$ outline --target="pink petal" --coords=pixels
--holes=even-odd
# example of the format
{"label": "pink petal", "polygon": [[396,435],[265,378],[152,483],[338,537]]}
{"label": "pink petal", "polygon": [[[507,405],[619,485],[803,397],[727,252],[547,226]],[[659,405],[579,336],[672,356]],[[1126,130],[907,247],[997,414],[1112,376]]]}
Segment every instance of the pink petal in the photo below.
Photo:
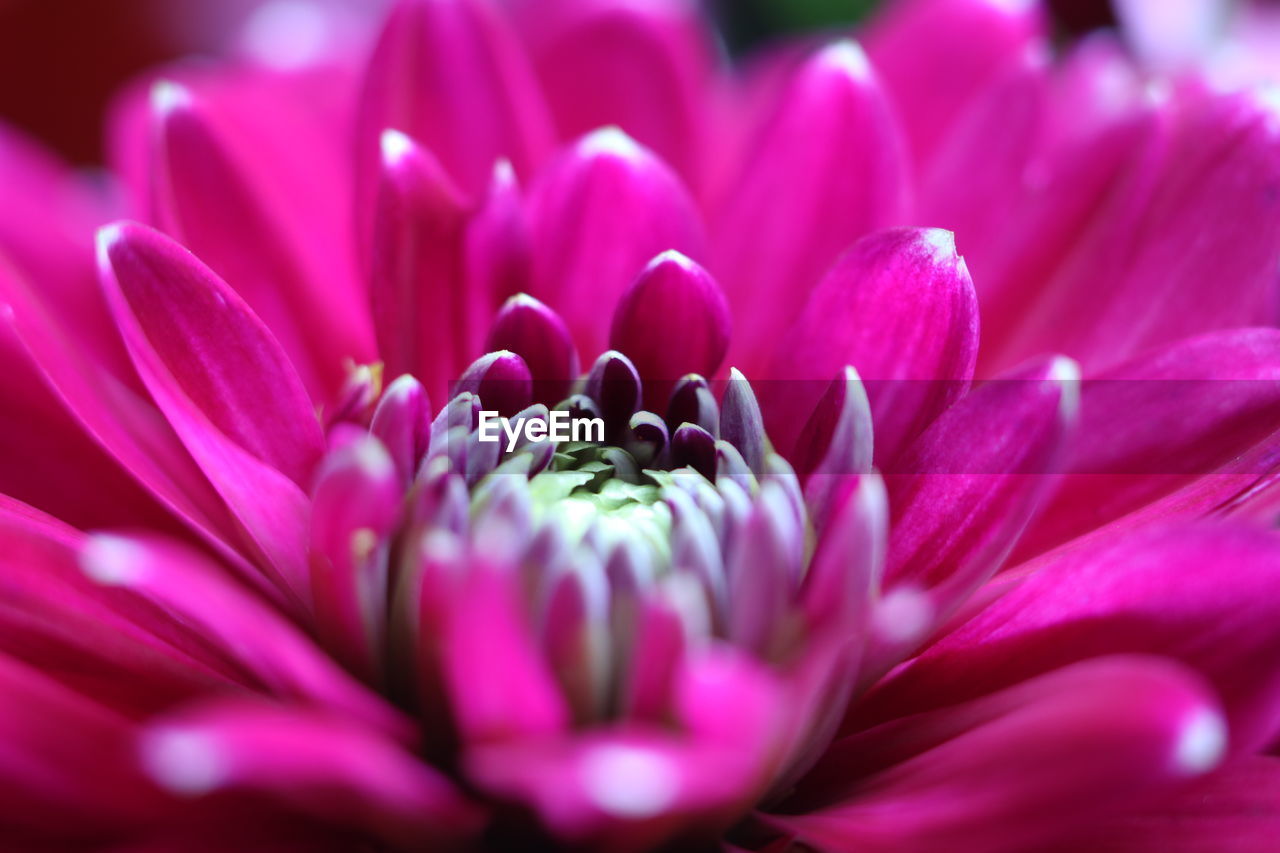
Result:
{"label": "pink petal", "polygon": [[737,335],[734,361],[751,374],[759,362],[758,350],[798,315],[810,290],[836,258],[859,238],[873,229],[899,224],[905,213],[907,190],[904,155],[896,122],[860,47],[843,41],[819,51],[795,72],[793,81],[760,136],[715,221],[714,274],[722,282],[742,321]]}
{"label": "pink petal", "polygon": [[462,197],[431,153],[397,130],[382,135],[381,185],[378,192],[373,238],[373,259],[371,289],[374,322],[381,356],[391,374],[408,373],[418,378],[434,399],[447,399],[449,386],[474,356],[472,342],[467,340],[476,294],[468,294],[462,285],[464,214]]}
{"label": "pink petal", "polygon": [[901,448],[966,391],[977,358],[978,316],[973,286],[963,259],[957,255],[951,233],[937,229],[900,229],[875,233],[859,241],[817,286],[790,332],[777,344],[764,406],[770,436],[780,448],[790,448],[830,380],[851,364],[867,385],[875,426],[875,454],[880,465],[891,463]]}
{"label": "pink petal", "polygon": [[79,549],[78,563],[89,579],[111,594],[155,605],[154,615],[142,622],[160,637],[176,636],[176,640],[206,656],[211,650],[217,664],[247,686],[276,696],[294,698],[362,721],[388,732],[401,734],[408,728],[405,721],[333,663],[310,639],[273,609],[229,580],[221,567],[183,546],[154,537],[126,537],[102,534],[88,538]]}
{"label": "pink petal", "polygon": [[608,0],[598,3],[527,1],[518,6],[522,26],[529,31],[535,66],[562,138],[574,138],[603,126],[616,125],[661,156],[692,185],[702,177],[707,116],[704,102],[714,74],[717,50],[703,14],[693,5],[677,2],[638,4]]}
{"label": "pink petal", "polygon": [[1072,847],[1055,848],[1055,853],[1084,849],[1107,853],[1194,853],[1211,850],[1220,853],[1266,853],[1273,848],[1280,826],[1280,759],[1270,756],[1258,756],[1235,762],[1171,797],[1108,822],[1075,841]]}
{"label": "pink petal", "polygon": [[380,682],[383,677],[387,588],[389,540],[400,518],[403,487],[394,460],[374,436],[364,435],[330,453],[321,468],[312,497],[310,577],[319,632],[330,652],[365,679]]}
{"label": "pink petal", "polygon": [[984,694],[1046,671],[1094,656],[1119,653],[1162,654],[1200,671],[1213,684],[1227,712],[1233,752],[1248,752],[1264,742],[1275,730],[1276,709],[1280,701],[1280,642],[1275,631],[1277,604],[1273,592],[1280,567],[1280,540],[1268,532],[1238,527],[1185,524],[1140,532],[1058,555],[1014,586],[1004,596],[879,685],[855,716],[860,726]]}
{"label": "pink petal", "polygon": [[532,638],[532,629],[517,597],[516,577],[482,565],[469,568],[470,575],[460,581],[439,632],[439,645],[445,681],[460,735],[468,742],[484,742],[552,735],[563,731],[569,721],[566,703]]}
{"label": "pink petal", "polygon": [[708,378],[714,376],[728,348],[731,320],[727,303],[716,282],[702,267],[675,251],[668,251],[651,261],[623,294],[615,310],[609,344],[632,360],[645,383],[645,394],[651,405],[667,397],[674,382],[685,374],[696,373]]}
{"label": "pink petal", "polygon": [[482,328],[468,328],[468,340],[479,340],[502,300],[528,290],[531,286],[532,264],[529,228],[525,206],[509,161],[499,161],[494,169],[492,182],[484,202],[468,222],[465,240],[465,264],[466,286],[474,295],[479,310],[469,320]]}
{"label": "pink petal", "polygon": [[652,849],[684,829],[722,820],[760,795],[779,735],[779,686],[755,665],[722,650],[714,650],[685,665],[678,680],[676,718],[679,730],[620,724],[565,738],[529,739],[471,750],[467,758],[468,773],[488,790],[529,803],[557,836],[621,852]]}
{"label": "pink petal", "polygon": [[[1115,657],[1080,663],[973,702],[881,727],[862,741],[838,742],[830,760],[844,759],[845,771],[861,779],[813,791],[824,800],[840,799],[812,813],[773,819],[806,843],[825,849],[878,851],[943,849],[973,853],[1007,853],[1038,849],[1130,804],[1144,802],[1214,768],[1224,755],[1227,729],[1211,689],[1192,672],[1159,658]],[[818,770],[830,776],[834,766]]]}
{"label": "pink petal", "polygon": [[410,752],[373,731],[332,716],[311,711],[258,705],[228,703],[204,706],[150,725],[139,742],[139,760],[155,783],[177,797],[196,798],[222,791],[234,791],[317,819],[361,828],[392,845],[417,846],[443,843],[473,835],[481,826],[477,810],[444,778]]}
{"label": "pink petal", "polygon": [[1208,334],[1151,352],[1081,384],[1081,427],[1064,469],[1071,473],[1019,546],[1018,554],[1028,557],[1106,524],[1203,478],[1210,487],[1200,504],[1200,513],[1208,513],[1241,487],[1221,472],[1264,474],[1272,467],[1263,460],[1240,466],[1241,456],[1264,441],[1272,445],[1280,414],[1280,333],[1272,329],[1248,329]]}
{"label": "pink petal", "polygon": [[0,278],[4,278],[9,309],[6,318],[49,385],[83,427],[138,482],[236,568],[238,572],[265,593],[269,588],[262,576],[241,557],[238,549],[247,545],[232,515],[154,404],[106,368],[43,303],[27,282],[0,269]]}
{"label": "pink petal", "polygon": [[298,484],[307,483],[324,445],[318,421],[294,368],[268,330],[236,294],[181,247],[156,232],[138,225],[120,224],[104,229],[99,238],[99,263],[104,289],[140,375],[188,450],[263,551],[286,588],[300,595],[304,589],[303,570],[306,500]]}
{"label": "pink petal", "polygon": [[984,0],[907,0],[885,7],[882,15],[871,25],[865,37],[867,51],[901,115],[905,133],[916,163],[927,163],[940,143],[946,140],[953,123],[972,99],[1010,68],[1023,61],[1027,53],[1045,48],[1046,23],[1038,3],[995,3]]}
{"label": "pink petal", "polygon": [[[1077,358],[1089,375],[1149,348],[1208,330],[1273,323],[1280,314],[1280,300],[1274,286],[1274,271],[1280,260],[1280,142],[1273,110],[1251,95],[1220,96],[1184,88],[1164,107],[1159,133],[1154,133],[1095,214],[1092,226],[1058,265],[1012,333],[992,356],[995,364],[1006,364],[1048,349]],[[1082,302],[1081,293],[1101,295]]]}
{"label": "pink petal", "polygon": [[534,251],[534,295],[548,303],[563,317],[584,357],[604,350],[608,333],[600,321],[600,312],[612,309],[631,282],[654,256],[672,248],[696,259],[703,256],[704,237],[700,217],[686,189],[666,165],[615,127],[586,135],[548,167],[530,190],[529,209]]}
{"label": "pink petal", "polygon": [[105,840],[137,831],[156,816],[159,804],[152,789],[130,761],[129,747],[132,730],[127,722],[91,699],[73,692],[51,676],[0,655],[0,687],[7,699],[0,711],[0,824],[10,845],[26,847],[17,839],[39,837],[50,849],[100,845]]}
{"label": "pink petal", "polygon": [[0,649],[45,671],[58,672],[61,683],[125,714],[146,714],[211,690],[228,689],[242,681],[231,666],[209,654],[201,642],[180,631],[171,630],[146,607],[106,590],[86,577],[77,566],[77,554],[86,537],[55,520],[5,498],[0,498],[0,590],[4,604],[0,609]]}
{"label": "pink petal", "polygon": [[198,255],[249,304],[274,332],[313,392],[323,399],[334,395],[345,379],[345,361],[367,362],[373,358],[372,334],[347,229],[345,200],[349,189],[324,177],[343,173],[337,155],[313,120],[302,120],[292,98],[277,97],[266,106],[278,126],[298,129],[282,140],[271,126],[237,124],[221,99],[201,95],[200,90],[162,80],[151,90],[153,133],[151,197],[159,226]]}
{"label": "pink petal", "polygon": [[367,67],[357,125],[359,207],[366,211],[372,208],[380,137],[387,128],[402,131],[435,151],[448,175],[474,198],[483,193],[498,158],[510,159],[518,175],[528,178],[547,153],[551,142],[545,107],[527,60],[500,12],[487,0],[443,2],[436,0],[400,0],[390,14]]}

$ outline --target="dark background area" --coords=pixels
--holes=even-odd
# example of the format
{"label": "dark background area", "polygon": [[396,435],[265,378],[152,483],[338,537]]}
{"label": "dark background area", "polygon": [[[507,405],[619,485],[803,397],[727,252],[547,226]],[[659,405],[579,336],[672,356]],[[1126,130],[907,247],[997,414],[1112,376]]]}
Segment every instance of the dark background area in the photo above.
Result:
{"label": "dark background area", "polygon": [[[218,51],[242,23],[257,0],[0,0],[0,118],[37,137],[76,163],[92,164],[100,159],[102,114],[109,98],[121,83],[148,66],[193,53]],[[715,0],[716,13],[731,49],[738,52],[783,33],[855,23],[872,11],[879,0]],[[1082,31],[1111,22],[1108,0],[1057,0],[1052,4],[1060,26],[1066,31]]]}

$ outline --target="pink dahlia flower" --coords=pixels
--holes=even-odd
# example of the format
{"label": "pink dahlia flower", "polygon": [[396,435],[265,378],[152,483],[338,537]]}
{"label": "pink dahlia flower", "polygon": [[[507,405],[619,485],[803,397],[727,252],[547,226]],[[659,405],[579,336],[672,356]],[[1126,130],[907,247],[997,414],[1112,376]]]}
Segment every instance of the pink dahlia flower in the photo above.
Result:
{"label": "pink dahlia flower", "polygon": [[[1280,121],[1264,97],[1208,85],[1191,73],[1152,79],[1105,35],[1052,52],[1036,5],[988,0],[911,0],[891,5],[857,39],[784,44],[729,68],[696,7],[682,2],[401,0],[359,69],[342,60],[290,70],[243,62],[169,68],[120,97],[111,127],[118,190],[77,177],[8,130],[0,138],[0,301],[4,304],[0,492],[0,846],[13,850],[468,850],[1271,851],[1280,828],[1280,539],[1264,525],[1276,517],[1280,403]],[[563,415],[600,421],[602,434],[554,442],[544,432]],[[485,439],[489,411],[524,431],[512,441]]]}

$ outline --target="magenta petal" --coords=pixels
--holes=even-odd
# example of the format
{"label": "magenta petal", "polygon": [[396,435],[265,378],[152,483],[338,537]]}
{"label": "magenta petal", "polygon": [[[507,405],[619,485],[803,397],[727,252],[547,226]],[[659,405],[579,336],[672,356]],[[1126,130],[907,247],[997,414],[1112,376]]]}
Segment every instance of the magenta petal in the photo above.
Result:
{"label": "magenta petal", "polygon": [[1180,506],[1179,515],[1209,514],[1242,488],[1240,475],[1262,476],[1274,467],[1265,459],[1249,459],[1250,450],[1274,443],[1280,411],[1280,333],[1273,329],[1243,329],[1209,334],[1158,349],[1081,383],[1081,428],[1064,468],[1070,474],[1019,546],[1018,555],[1034,555],[1126,515],[1198,480],[1206,487],[1203,496]]}
{"label": "magenta petal", "polygon": [[[906,652],[999,567],[1034,511],[1057,480],[1079,413],[1079,373],[1073,362],[1061,358],[1047,360],[983,386],[944,413],[904,454],[886,478],[893,521],[885,576],[886,596],[877,615],[878,641]],[[916,602],[916,607],[904,612],[905,602]]]}
{"label": "magenta petal", "polygon": [[485,348],[489,352],[505,350],[515,353],[527,364],[533,381],[534,399],[554,406],[567,395],[571,381],[579,375],[578,355],[566,326],[552,309],[530,296],[519,294],[510,298],[501,308],[490,331]]}
{"label": "magenta petal", "polygon": [[10,844],[22,847],[17,838],[39,838],[46,849],[73,849],[100,845],[102,839],[140,831],[162,806],[151,787],[128,757],[133,728],[124,718],[89,698],[69,690],[60,678],[0,655],[0,688],[8,699],[0,710],[0,736],[5,744],[4,761],[0,763],[0,789],[4,795],[0,817]]}
{"label": "magenta petal", "polygon": [[442,669],[459,734],[468,742],[483,742],[553,735],[562,732],[570,721],[569,709],[546,662],[538,650],[513,571],[481,565],[467,567],[468,576],[460,580],[444,613],[439,639]]}
{"label": "magenta petal", "polygon": [[381,605],[388,596],[388,540],[400,518],[402,491],[399,470],[384,446],[375,437],[366,434],[331,452],[320,469],[312,497],[310,578],[319,632],[330,652],[367,680],[377,681],[383,677],[386,608]]}
{"label": "magenta petal", "polygon": [[804,842],[823,849],[879,851],[944,849],[1004,853],[1039,849],[1096,820],[1169,791],[1216,767],[1225,754],[1227,730],[1212,690],[1194,673],[1160,658],[1114,657],[1081,663],[973,702],[886,725],[868,734],[863,750],[837,742],[831,764],[844,757],[845,770],[857,779],[856,787],[838,781],[821,798],[840,797],[844,787],[847,798],[809,814],[774,819]]}
{"label": "magenta petal", "polygon": [[731,368],[729,378],[720,409],[721,436],[740,453],[744,462],[751,472],[758,476],[763,472],[766,439],[761,411],[750,383],[742,373],[735,368]]}
{"label": "magenta petal", "polygon": [[789,449],[832,378],[850,364],[866,384],[874,421],[876,462],[889,465],[901,448],[966,391],[974,369],[978,345],[978,312],[973,286],[963,259],[957,253],[952,234],[938,229],[898,229],[874,233],[859,241],[819,284],[792,330],[776,346],[768,395],[762,394],[769,433],[780,448]]}
{"label": "magenta petal", "polygon": [[77,558],[87,578],[116,594],[126,593],[155,606],[158,617],[152,620],[161,638],[174,633],[199,650],[209,649],[246,685],[280,697],[292,697],[354,717],[391,734],[403,736],[408,722],[351,678],[289,621],[225,577],[225,570],[186,547],[152,537],[143,538],[99,535],[87,539]]}
{"label": "magenta petal", "polygon": [[35,291],[17,275],[0,267],[9,309],[5,317],[53,391],[87,433],[152,495],[247,576],[256,573],[236,551],[242,537],[232,516],[154,404],[109,370],[56,315],[50,313]]}
{"label": "magenta petal", "polygon": [[881,583],[888,527],[888,502],[883,482],[877,474],[839,476],[830,486],[827,514],[820,525],[815,550],[801,589],[801,603],[807,619],[815,629],[832,629],[838,632],[864,632],[873,596]]}
{"label": "magenta petal", "polygon": [[[182,247],[155,232],[137,225],[121,224],[101,232],[100,263],[114,312],[132,319],[145,340],[130,340],[131,349],[147,346],[159,365],[170,373],[180,392],[227,437],[301,486],[307,483],[325,445],[313,406],[291,362],[266,327],[240,298]],[[153,385],[157,379],[140,368],[144,380]],[[122,321],[126,338],[132,330]]]}
{"label": "magenta petal", "polygon": [[895,120],[860,47],[843,41],[820,51],[801,67],[761,136],[717,218],[714,272],[740,313],[734,360],[754,375],[760,348],[795,318],[813,286],[836,258],[860,237],[874,229],[900,224],[905,212],[907,186],[904,157]]}
{"label": "magenta petal", "polygon": [[306,499],[298,484],[307,483],[324,445],[319,422],[297,374],[270,332],[235,293],[181,247],[149,228],[120,223],[102,230],[99,241],[99,263],[104,289],[137,370],[191,455],[259,546],[285,588],[300,596],[305,588],[304,571]]}
{"label": "magenta petal", "polygon": [[437,0],[399,0],[388,18],[367,67],[357,125],[359,206],[366,211],[372,208],[380,136],[386,128],[396,128],[417,139],[436,153],[450,177],[474,198],[482,195],[497,159],[508,158],[518,174],[527,178],[540,163],[551,145],[548,117],[529,64],[502,14],[487,0],[444,2]]}
{"label": "magenta petal", "polygon": [[[152,89],[153,139],[151,194],[158,225],[201,258],[247,302],[275,333],[313,391],[322,399],[335,393],[345,378],[345,361],[368,362],[373,356],[373,338],[343,206],[332,202],[345,200],[348,188],[335,181],[316,190],[340,166],[320,142],[301,132],[286,141],[239,128],[195,90],[162,80]],[[273,119],[289,128],[291,102],[282,96],[283,105],[272,103]]]}
{"label": "magenta petal", "polygon": [[370,425],[370,432],[379,440],[393,459],[400,474],[402,485],[407,486],[413,479],[420,463],[428,448],[432,418],[431,404],[421,384],[412,376],[402,375],[390,384],[382,394]]}
{"label": "magenta petal", "polygon": [[623,2],[580,3],[574,0],[525,0],[521,23],[529,32],[535,66],[561,137],[572,138],[604,126],[616,125],[659,154],[690,182],[702,178],[707,119],[704,100],[712,85],[716,59],[712,33],[707,31],[705,15],[693,5],[677,2],[642,4]]}
{"label": "magenta petal", "polygon": [[1200,524],[1147,530],[1055,556],[971,620],[930,648],[875,689],[854,721],[861,725],[974,697],[1067,664],[1098,655],[1124,653],[1159,654],[1179,660],[1202,673],[1213,684],[1227,712],[1233,752],[1249,753],[1273,735],[1280,701],[1280,638],[1274,629],[1280,607],[1273,592],[1280,574],[1280,539],[1270,532],[1238,527]]}
{"label": "magenta petal", "polygon": [[381,136],[381,182],[377,195],[373,237],[373,260],[370,286],[374,321],[380,354],[390,374],[410,373],[420,380],[431,397],[444,400],[451,384],[474,355],[473,342],[468,340],[474,301],[480,297],[461,287],[465,214],[461,195],[431,153],[401,132],[389,129]]}
{"label": "magenta petal", "polygon": [[1280,313],[1280,300],[1274,286],[1280,251],[1280,150],[1273,109],[1251,94],[1224,96],[1183,89],[1161,114],[1162,123],[1098,208],[1091,226],[1039,289],[1032,309],[1023,311],[1015,329],[992,358],[1002,365],[1036,352],[1059,351],[1078,359],[1088,375],[1107,368],[1147,348],[1215,329],[1272,324]]}
{"label": "magenta petal", "polygon": [[1046,23],[1038,2],[990,2],[986,0],[907,0],[890,5],[866,32],[865,46],[897,107],[916,162],[926,164],[966,106],[993,81],[1021,62],[1029,52],[1044,48]]}
{"label": "magenta petal", "polygon": [[666,397],[671,385],[682,376],[692,373],[712,377],[720,366],[728,346],[731,320],[726,300],[713,278],[701,267],[680,253],[670,250],[652,260],[622,295],[615,310],[610,338],[610,347],[628,355],[646,383],[645,393],[651,404]]}
{"label": "magenta petal", "polygon": [[616,128],[606,128],[585,136],[541,173],[530,191],[529,210],[534,252],[534,295],[551,305],[563,317],[584,357],[604,350],[607,333],[598,318],[613,307],[635,277],[654,256],[672,248],[696,259],[703,256],[704,234],[698,211],[684,186],[664,163]]}
{"label": "magenta petal", "polygon": [[286,810],[300,811],[320,820],[338,820],[358,826],[391,845],[414,847],[437,844],[466,837],[479,830],[480,816],[449,781],[399,745],[368,729],[324,713],[263,705],[226,703],[203,706],[150,724],[139,742],[139,760],[150,777],[164,790],[183,798],[196,798],[222,791],[235,791]]}
{"label": "magenta petal", "polygon": [[1056,853],[1086,849],[1106,853],[1198,853],[1211,850],[1223,853],[1269,853],[1280,831],[1280,811],[1275,806],[1280,800],[1280,760],[1273,756],[1258,756],[1235,762],[1153,805],[1140,808],[1091,830],[1071,845],[1051,848]]}
{"label": "magenta petal", "polygon": [[[473,295],[479,310],[468,321],[484,326],[502,301],[528,290],[531,286],[532,262],[529,229],[524,203],[509,162],[504,160],[496,164],[487,197],[468,222],[465,238],[465,286]],[[468,329],[468,339],[478,340],[484,329]]]}

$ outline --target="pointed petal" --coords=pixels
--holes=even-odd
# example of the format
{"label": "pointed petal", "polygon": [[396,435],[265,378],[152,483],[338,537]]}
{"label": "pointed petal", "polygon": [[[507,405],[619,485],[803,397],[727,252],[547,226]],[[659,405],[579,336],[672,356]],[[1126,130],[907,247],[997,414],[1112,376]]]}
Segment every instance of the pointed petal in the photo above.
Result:
{"label": "pointed petal", "polygon": [[1034,555],[1119,518],[1201,479],[1210,487],[1201,500],[1181,508],[1186,515],[1207,514],[1240,488],[1236,479],[1219,473],[1263,475],[1274,467],[1265,457],[1243,465],[1245,453],[1264,443],[1273,444],[1280,411],[1280,333],[1272,329],[1247,329],[1209,334],[1158,349],[1082,383],[1080,429],[1064,468],[1069,474],[1019,546],[1017,555]]}
{"label": "pointed petal", "polygon": [[[804,842],[825,849],[891,850],[944,848],[999,853],[1040,849],[1096,819],[1171,790],[1216,767],[1226,752],[1226,726],[1210,687],[1194,673],[1160,658],[1114,657],[1077,664],[979,700],[916,718],[909,727],[889,723],[860,755],[839,741],[836,748],[850,766],[864,760],[872,771],[853,785],[837,783],[831,794],[848,798],[807,815],[776,819]],[[876,772],[879,761],[890,765]]]}
{"label": "pointed petal", "polygon": [[[885,575],[886,596],[876,619],[875,666],[885,666],[923,640],[966,597],[997,570],[1028,521],[1057,480],[1078,417],[1079,369],[1067,359],[1049,359],[1005,378],[986,384],[949,410],[909,448],[886,480],[894,520]],[[913,601],[910,617],[898,609]]]}
{"label": "pointed petal", "polygon": [[358,177],[358,207],[371,209],[376,181],[379,141],[383,131],[392,127],[420,141],[438,155],[447,174],[473,198],[481,196],[497,159],[508,158],[518,174],[527,179],[540,164],[551,144],[549,121],[529,64],[501,12],[486,0],[446,2],[439,0],[399,0],[390,14],[367,66],[357,125]]}
{"label": "pointed petal", "polygon": [[755,146],[715,223],[716,245],[712,269],[723,284],[742,321],[735,342],[735,361],[754,375],[760,347],[797,317],[809,292],[840,254],[870,230],[899,224],[906,210],[905,159],[894,118],[860,47],[852,42],[841,42],[820,51],[796,71],[792,83]]}
{"label": "pointed petal", "polygon": [[[217,99],[205,97],[199,89],[161,80],[152,89],[151,197],[157,225],[196,254],[226,281],[273,330],[311,389],[321,399],[334,394],[345,379],[345,361],[367,362],[374,356],[372,331],[345,221],[346,209],[333,202],[346,199],[347,187],[328,183],[328,175],[341,174],[325,139],[313,139],[314,121],[287,141],[238,124]],[[289,98],[279,97],[269,103],[273,118],[286,127],[299,119]]]}
{"label": "pointed petal", "polygon": [[701,178],[706,133],[704,101],[715,71],[715,47],[702,10],[681,2],[636,3],[527,2],[518,9],[520,22],[529,34],[535,66],[561,137],[573,138],[603,126],[616,125],[653,150],[691,183]]}
{"label": "pointed petal", "polygon": [[1273,591],[1280,568],[1280,541],[1270,532],[1203,523],[1154,529],[1072,550],[1048,561],[971,620],[944,638],[876,688],[856,715],[859,726],[977,696],[1070,663],[1102,654],[1160,654],[1180,661],[1203,674],[1214,686],[1227,712],[1233,753],[1248,753],[1273,735],[1280,696],[1280,671],[1275,664],[1280,647],[1274,628],[1278,613]]}
{"label": "pointed petal", "polygon": [[462,258],[465,216],[462,197],[433,155],[403,133],[389,130],[381,136],[381,168],[372,233],[373,258],[370,288],[374,322],[380,354],[391,376],[406,372],[418,378],[432,397],[445,400],[449,386],[475,354],[467,336],[476,296],[462,287]]}
{"label": "pointed petal", "polygon": [[174,635],[194,648],[212,650],[246,685],[274,696],[295,698],[363,721],[386,732],[402,736],[408,728],[407,722],[333,663],[310,639],[274,610],[227,579],[222,568],[184,546],[154,537],[129,537],[101,534],[89,537],[79,549],[78,564],[88,578],[116,597],[127,595],[155,606],[160,615],[151,620],[159,637]]}
{"label": "pointed petal", "polygon": [[468,837],[479,829],[479,814],[448,781],[399,745],[366,728],[317,712],[260,705],[226,703],[207,705],[151,724],[139,742],[140,760],[148,775],[163,789],[176,796],[193,799],[221,791],[232,791],[319,819],[357,827],[393,845],[417,846],[437,844]]}
{"label": "pointed petal", "polygon": [[99,265],[105,292],[139,374],[198,465],[257,542],[288,590],[301,594],[305,525],[305,497],[298,485],[307,482],[324,447],[319,422],[299,378],[277,342],[245,303],[209,270],[174,242],[140,225],[120,224],[102,230],[99,241]]}
{"label": "pointed petal", "polygon": [[[487,197],[468,222],[465,240],[465,269],[467,289],[474,294],[477,305],[481,308],[471,320],[483,326],[492,319],[491,315],[504,300],[527,291],[531,287],[532,264],[529,228],[524,202],[510,163],[504,160],[495,165]],[[484,329],[468,330],[468,340],[478,340]]]}
{"label": "pointed petal", "polygon": [[721,406],[721,437],[734,446],[752,472],[758,476],[763,472],[766,439],[761,411],[750,383],[737,368],[731,368],[729,379]]}
{"label": "pointed petal", "polygon": [[382,443],[367,433],[331,453],[322,465],[312,497],[310,577],[319,632],[327,648],[343,663],[368,680],[378,681],[382,675],[388,577],[388,540],[400,518],[402,490],[396,465]]}
{"label": "pointed petal", "polygon": [[950,233],[937,229],[899,229],[874,233],[859,241],[819,284],[789,334],[777,344],[764,407],[769,433],[780,448],[790,448],[830,380],[850,364],[865,382],[874,420],[876,461],[883,466],[891,463],[901,448],[966,391],[974,369],[978,345],[978,312],[972,281]]}
{"label": "pointed petal", "polygon": [[646,396],[651,400],[662,400],[678,377],[691,373],[714,377],[728,347],[731,320],[727,302],[715,281],[705,270],[680,253],[670,250],[656,257],[627,288],[615,308],[609,347],[627,354],[646,383]]}
{"label": "pointed petal", "polygon": [[910,0],[884,7],[884,12],[869,28],[865,38],[867,50],[899,112],[916,163],[927,163],[936,147],[946,139],[955,120],[976,95],[1031,52],[1044,48],[1046,22],[1038,2],[990,2],[986,0]]}
{"label": "pointed petal", "polygon": [[529,209],[534,251],[534,295],[551,305],[565,320],[582,354],[598,353],[605,348],[607,332],[600,322],[600,314],[616,304],[628,285],[653,257],[672,248],[696,259],[703,256],[704,235],[700,217],[686,189],[667,166],[617,128],[605,128],[583,138],[544,171],[530,190]]}
{"label": "pointed petal", "polygon": [[416,474],[419,465],[428,448],[432,415],[431,404],[423,387],[415,378],[406,374],[399,377],[388,386],[379,401],[370,426],[370,431],[381,443],[395,462],[403,486],[407,486]]}
{"label": "pointed petal", "polygon": [[529,369],[521,358],[514,353],[506,351],[490,352],[476,360],[463,374],[453,389],[452,396],[467,393],[475,395],[482,406],[498,412],[502,417],[511,417],[530,404],[532,389],[532,381]]}

